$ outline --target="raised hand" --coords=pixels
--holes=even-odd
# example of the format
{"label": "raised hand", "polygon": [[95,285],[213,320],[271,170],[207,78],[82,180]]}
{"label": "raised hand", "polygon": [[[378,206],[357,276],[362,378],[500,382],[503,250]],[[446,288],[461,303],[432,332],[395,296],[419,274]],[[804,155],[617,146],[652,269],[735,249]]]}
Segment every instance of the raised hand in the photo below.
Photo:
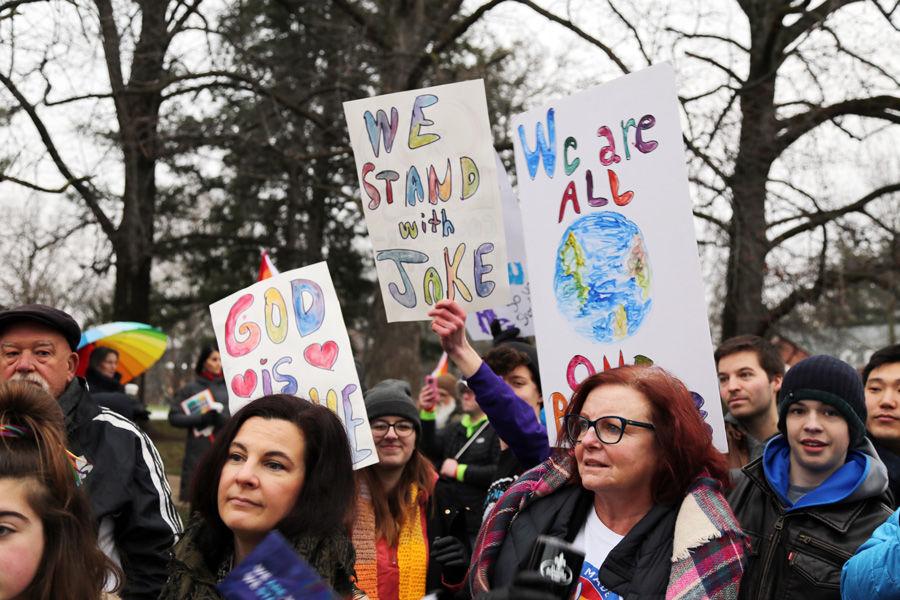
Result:
{"label": "raised hand", "polygon": [[441,300],[427,313],[432,319],[431,329],[440,337],[441,346],[458,368],[464,377],[469,377],[475,373],[481,365],[481,358],[468,341],[465,328],[466,314],[460,305],[451,300]]}

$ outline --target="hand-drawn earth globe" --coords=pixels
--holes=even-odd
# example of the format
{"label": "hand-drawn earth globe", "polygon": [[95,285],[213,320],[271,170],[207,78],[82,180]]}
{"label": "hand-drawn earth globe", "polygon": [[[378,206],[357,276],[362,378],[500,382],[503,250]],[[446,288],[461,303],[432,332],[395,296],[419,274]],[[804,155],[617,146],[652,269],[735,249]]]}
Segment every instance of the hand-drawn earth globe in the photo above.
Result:
{"label": "hand-drawn earth globe", "polygon": [[590,214],[579,218],[564,232],[557,250],[554,286],[559,310],[569,319],[578,333],[592,340],[603,342],[611,342],[625,339],[638,331],[652,306],[650,265],[641,231],[634,223],[619,213],[609,211]]}

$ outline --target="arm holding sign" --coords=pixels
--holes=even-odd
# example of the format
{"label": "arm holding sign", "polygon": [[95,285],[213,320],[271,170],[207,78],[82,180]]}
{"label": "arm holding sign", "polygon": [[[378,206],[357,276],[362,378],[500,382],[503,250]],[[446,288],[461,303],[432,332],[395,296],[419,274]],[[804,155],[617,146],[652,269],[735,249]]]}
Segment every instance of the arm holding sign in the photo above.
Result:
{"label": "arm holding sign", "polygon": [[508,444],[524,468],[530,468],[549,457],[549,445],[545,427],[537,420],[531,407],[517,396],[510,386],[492,371],[470,344],[466,336],[465,327],[466,313],[455,301],[440,300],[428,314],[433,317],[432,330],[440,336],[442,347],[466,379],[469,386],[475,392],[477,402],[502,440]]}

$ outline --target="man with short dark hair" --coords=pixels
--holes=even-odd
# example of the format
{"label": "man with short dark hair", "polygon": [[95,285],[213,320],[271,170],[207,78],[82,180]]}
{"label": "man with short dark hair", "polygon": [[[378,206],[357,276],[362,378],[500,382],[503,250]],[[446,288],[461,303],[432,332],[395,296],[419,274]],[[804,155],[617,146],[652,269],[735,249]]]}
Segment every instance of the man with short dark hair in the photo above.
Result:
{"label": "man with short dark hair", "polygon": [[751,335],[744,335],[731,338],[723,342],[715,352],[720,394],[726,413],[726,428],[728,432],[729,450],[728,456],[730,468],[739,468],[761,455],[765,441],[777,433],[777,421],[776,398],[784,373],[784,365],[777,350],[763,338]]}
{"label": "man with short dark hair", "polygon": [[181,522],[172,502],[161,459],[149,438],[130,421],[110,410],[99,407],[89,394],[84,381],[75,375],[79,357],[75,351],[81,338],[80,326],[67,313],[45,305],[31,304],[0,312],[0,382],[23,381],[39,387],[56,398],[64,414],[69,449],[77,458],[77,469],[87,491],[98,527],[99,542],[102,550],[122,567],[126,578],[120,596],[127,599],[156,599],[167,577],[168,552],[181,532]]}
{"label": "man with short dark hair", "polygon": [[728,496],[728,500],[749,541],[748,562],[740,589],[740,599],[813,598],[820,600],[838,600],[842,566],[856,550],[892,514],[887,502],[887,472],[865,435],[866,407],[860,375],[849,365],[831,356],[813,356],[796,364],[785,374],[778,397],[778,434],[767,443],[762,456],[742,469],[743,476]]}
{"label": "man with short dark hair", "polygon": [[887,467],[895,508],[900,506],[900,343],[880,349],[874,353],[863,370],[863,378],[868,416],[866,425],[869,434],[880,457]]}

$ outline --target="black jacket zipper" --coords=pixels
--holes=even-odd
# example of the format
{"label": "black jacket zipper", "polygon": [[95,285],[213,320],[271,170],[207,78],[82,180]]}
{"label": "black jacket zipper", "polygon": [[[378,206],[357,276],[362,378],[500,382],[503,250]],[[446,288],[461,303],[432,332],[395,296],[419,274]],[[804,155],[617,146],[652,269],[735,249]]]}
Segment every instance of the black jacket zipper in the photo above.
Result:
{"label": "black jacket zipper", "polygon": [[775,551],[779,544],[780,538],[782,532],[785,515],[780,515],[774,524],[774,533],[771,540],[764,559],[762,576],[758,579],[760,586],[757,592],[757,597],[761,600],[765,600],[768,596],[762,593],[764,588],[767,587],[768,575],[772,565]]}
{"label": "black jacket zipper", "polygon": [[800,541],[808,545],[826,552],[832,555],[840,560],[842,564],[851,558],[852,554],[847,552],[844,550],[829,543],[810,536],[806,534],[801,534],[797,537]]}

